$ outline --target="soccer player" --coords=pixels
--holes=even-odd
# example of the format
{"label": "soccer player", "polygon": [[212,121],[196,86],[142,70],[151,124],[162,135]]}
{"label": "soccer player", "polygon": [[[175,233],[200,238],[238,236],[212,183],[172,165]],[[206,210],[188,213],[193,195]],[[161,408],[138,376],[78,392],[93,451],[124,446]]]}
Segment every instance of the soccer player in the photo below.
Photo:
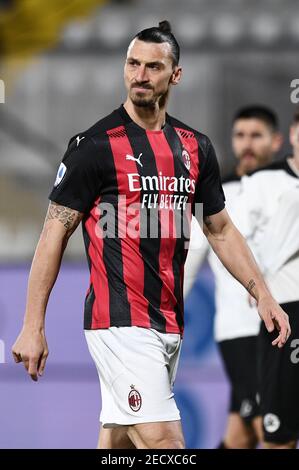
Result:
{"label": "soccer player", "polygon": [[[200,236],[200,228],[197,222],[193,220],[190,251],[185,264],[186,280],[184,290],[186,296],[191,288],[199,268],[206,254],[215,277],[216,314],[215,319],[215,336],[225,368],[230,385],[230,403],[229,414],[223,441],[218,448],[255,448],[258,442],[262,441],[262,427],[257,400],[258,385],[257,380],[257,337],[259,330],[260,322],[255,309],[250,306],[247,293],[223,266],[210,248],[208,243],[203,243],[196,250],[192,248],[195,239],[195,244]],[[239,109],[233,119],[232,134],[232,148],[237,161],[234,172],[222,181],[226,199],[226,206],[231,217],[237,227],[244,208],[239,201],[239,196],[242,176],[271,162],[282,143],[282,137],[278,130],[278,119],[272,110],[264,106],[255,105]]]}
{"label": "soccer player", "polygon": [[261,325],[258,341],[259,385],[260,409],[263,422],[264,446],[268,448],[295,448],[299,435],[299,410],[298,406],[299,386],[299,370],[298,349],[299,327],[299,214],[299,112],[296,112],[290,130],[290,140],[293,150],[293,155],[257,171],[249,177],[245,176],[242,180],[239,202],[244,207],[244,211],[239,221],[241,231],[249,241],[253,241],[260,264],[265,274],[269,288],[284,310],[288,313],[292,326],[292,334],[284,350],[277,350],[274,355],[271,346],[271,337]]}
{"label": "soccer player", "polygon": [[[63,253],[69,238],[81,221],[90,271],[90,283],[85,304],[85,336],[100,377],[102,402],[99,448],[185,448],[179,414],[172,391],[182,341],[183,325],[183,304],[182,293],[186,235],[180,233],[190,203],[197,214],[196,204],[203,203],[204,230],[211,244],[224,264],[258,301],[259,313],[270,333],[276,325],[280,333],[273,341],[274,346],[282,347],[291,333],[287,315],[272,297],[243,238],[230,220],[225,208],[216,155],[209,138],[165,113],[170,89],[179,83],[182,71],[179,62],[179,47],[168,22],[161,22],[159,26],[140,31],[129,44],[124,70],[124,78],[128,93],[125,103],[86,131],[71,139],[50,195],[50,204],[30,273],[24,326],[13,348],[14,359],[23,363],[34,381],[43,373],[48,353],[44,327],[44,320],[47,302],[58,273]],[[148,235],[149,225],[158,229]]]}

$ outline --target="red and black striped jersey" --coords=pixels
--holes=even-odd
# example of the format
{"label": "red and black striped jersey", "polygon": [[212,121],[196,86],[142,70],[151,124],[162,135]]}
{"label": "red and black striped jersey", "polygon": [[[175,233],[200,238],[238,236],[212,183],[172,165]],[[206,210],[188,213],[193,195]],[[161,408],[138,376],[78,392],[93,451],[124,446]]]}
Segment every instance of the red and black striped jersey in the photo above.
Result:
{"label": "red and black striped jersey", "polygon": [[183,281],[191,214],[197,203],[202,203],[203,215],[212,215],[224,209],[224,199],[215,152],[209,138],[167,114],[164,129],[157,131],[146,130],[135,123],[122,106],[87,130],[72,138],[58,171],[54,187],[49,197],[51,201],[84,213],[82,224],[85,245],[90,271],[90,283],[85,302],[84,329],[108,328],[112,326],[136,326],[155,329],[167,333],[183,333],[184,318],[183,305]]}

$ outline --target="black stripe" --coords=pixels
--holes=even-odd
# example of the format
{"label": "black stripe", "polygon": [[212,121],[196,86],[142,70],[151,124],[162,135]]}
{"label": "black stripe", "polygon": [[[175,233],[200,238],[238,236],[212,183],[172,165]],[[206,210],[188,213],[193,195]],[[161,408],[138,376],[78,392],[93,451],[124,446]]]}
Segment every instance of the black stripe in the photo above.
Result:
{"label": "black stripe", "polygon": [[84,314],[84,329],[91,329],[92,323],[92,313],[93,307],[95,300],[95,296],[93,284],[92,285],[91,283],[89,292],[85,299]]}
{"label": "black stripe", "polygon": [[[91,283],[89,293],[86,297],[85,299],[84,314],[84,329],[91,329],[92,321],[92,313],[93,305],[95,301],[95,295],[93,286]],[[89,255],[89,251],[90,241],[89,235],[85,227],[85,219],[82,223],[83,238],[84,240],[85,250],[89,268],[90,273],[91,271],[91,260]]]}
{"label": "black stripe", "polygon": [[[103,260],[108,278],[109,298],[109,304],[110,324],[113,326],[127,326],[131,325],[131,320],[130,305],[128,300],[127,289],[124,279],[123,270],[123,263],[121,245],[121,239],[117,237],[118,231],[118,185],[116,171],[113,154],[107,133],[104,139],[107,159],[105,163],[105,170],[109,176],[109,180],[112,186],[117,191],[113,194],[107,195],[103,194],[100,204],[107,203],[114,207],[115,217],[113,212],[109,214],[115,222],[115,231],[109,236],[104,237],[103,242]],[[100,220],[104,214],[106,219],[106,211],[103,215],[102,210]]]}
{"label": "black stripe", "polygon": [[[181,330],[183,328],[184,320],[184,314],[183,297],[181,289],[181,278],[180,267],[184,264],[187,253],[187,249],[185,252],[185,242],[187,242],[189,238],[189,234],[185,232],[188,225],[186,213],[183,209],[176,209],[175,211],[176,231],[181,236],[177,238],[175,248],[172,264],[174,279],[174,293],[177,300],[177,303],[175,307],[176,320]],[[173,157],[175,178],[179,178],[182,174],[185,178],[189,178],[189,172],[184,163],[182,158],[183,146],[181,141],[174,128],[169,125],[167,125],[164,132],[168,143],[172,151]]]}
{"label": "black stripe", "polygon": [[89,251],[90,241],[89,235],[86,229],[85,225],[87,217],[85,217],[82,222],[82,230],[84,243],[87,260],[90,273],[91,271],[91,264],[92,266],[91,260],[89,255]]}
{"label": "black stripe", "polygon": [[[141,236],[140,241],[140,251],[144,264],[144,290],[143,295],[149,301],[148,311],[151,327],[160,331],[166,332],[166,319],[160,310],[161,300],[162,282],[159,272],[159,264],[160,242],[161,229],[158,209],[151,209],[143,208],[140,224],[140,233],[145,235],[145,229],[142,221],[146,220],[148,230],[147,235],[149,235],[150,220],[157,220],[158,230],[158,238],[149,238],[149,236]],[[137,126],[132,122],[127,122],[126,127],[127,133],[134,155],[138,155],[142,152],[142,162],[143,166],[137,165],[137,169],[140,176],[158,176],[158,172],[156,164],[155,156],[148,139],[145,131]],[[141,202],[145,192],[141,189],[140,196]],[[146,194],[153,194],[156,192],[148,190]]]}

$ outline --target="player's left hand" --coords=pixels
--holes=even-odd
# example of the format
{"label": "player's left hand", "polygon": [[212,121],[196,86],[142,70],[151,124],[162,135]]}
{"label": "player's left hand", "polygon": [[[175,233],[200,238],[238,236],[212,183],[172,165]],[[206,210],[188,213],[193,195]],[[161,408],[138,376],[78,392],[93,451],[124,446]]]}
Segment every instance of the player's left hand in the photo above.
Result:
{"label": "player's left hand", "polygon": [[257,305],[259,314],[265,325],[269,333],[277,329],[279,333],[276,339],[272,341],[272,345],[280,348],[284,346],[288,339],[291,333],[291,328],[289,322],[289,318],[286,313],[273,298],[273,297],[269,295],[260,299]]}

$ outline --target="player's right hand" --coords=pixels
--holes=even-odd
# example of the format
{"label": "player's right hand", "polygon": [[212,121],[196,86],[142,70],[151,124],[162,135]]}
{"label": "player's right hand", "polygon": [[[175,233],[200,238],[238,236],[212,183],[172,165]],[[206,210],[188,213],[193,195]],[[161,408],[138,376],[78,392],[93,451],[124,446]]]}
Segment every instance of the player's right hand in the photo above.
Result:
{"label": "player's right hand", "polygon": [[47,358],[49,353],[46,339],[44,331],[36,330],[24,326],[12,348],[12,353],[16,363],[23,362],[24,366],[31,377],[33,381],[37,381],[39,376],[43,374]]}

